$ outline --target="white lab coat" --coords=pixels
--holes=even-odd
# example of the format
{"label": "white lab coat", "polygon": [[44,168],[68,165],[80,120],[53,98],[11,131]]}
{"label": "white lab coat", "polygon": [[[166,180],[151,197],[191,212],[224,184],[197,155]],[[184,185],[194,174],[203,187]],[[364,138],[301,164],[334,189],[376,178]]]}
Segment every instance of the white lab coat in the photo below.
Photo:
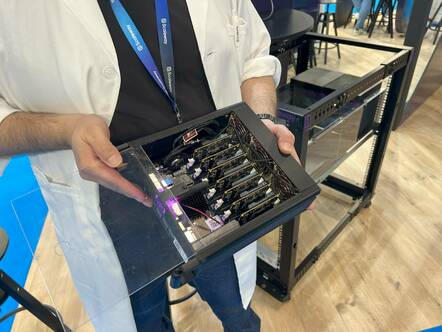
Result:
{"label": "white lab coat", "polygon": [[[101,115],[110,124],[115,108],[120,88],[120,75],[115,48],[96,0],[1,0],[0,5],[0,121],[12,113],[18,111],[60,113],[84,113]],[[114,249],[106,229],[101,221],[97,185],[79,178],[72,151],[67,150],[39,154],[31,156],[32,165],[56,228],[56,232],[68,263],[76,288],[97,331],[135,331],[135,325],[122,272]],[[280,76],[280,65],[277,59],[269,55],[270,38],[263,23],[249,0],[187,0],[190,13],[208,82],[217,108],[222,108],[241,101],[240,84],[251,77],[272,76],[277,84]],[[255,286],[256,272],[256,245],[253,244],[234,255],[244,307],[248,306]],[[7,162],[4,157],[0,162],[0,174]],[[108,308],[117,299],[125,299]]]}

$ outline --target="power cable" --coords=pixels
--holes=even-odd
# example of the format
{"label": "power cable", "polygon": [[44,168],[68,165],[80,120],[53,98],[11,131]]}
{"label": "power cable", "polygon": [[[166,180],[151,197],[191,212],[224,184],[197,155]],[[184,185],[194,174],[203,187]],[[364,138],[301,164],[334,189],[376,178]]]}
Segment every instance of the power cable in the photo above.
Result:
{"label": "power cable", "polygon": [[194,290],[188,294],[178,299],[169,301],[169,305],[174,305],[179,304],[185,301],[186,301],[192,297],[197,293],[197,291],[196,289]]}

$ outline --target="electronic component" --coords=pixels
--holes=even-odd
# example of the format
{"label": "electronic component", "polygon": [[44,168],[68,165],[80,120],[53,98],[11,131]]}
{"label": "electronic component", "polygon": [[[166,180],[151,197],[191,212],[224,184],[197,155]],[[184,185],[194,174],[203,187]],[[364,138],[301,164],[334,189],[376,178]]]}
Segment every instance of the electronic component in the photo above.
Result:
{"label": "electronic component", "polygon": [[[280,155],[275,137],[245,104],[240,104],[228,109],[214,112],[206,116],[153,135],[130,142],[119,148],[123,157],[124,167],[119,169],[122,175],[136,184],[153,199],[153,208],[147,211],[144,207],[125,209],[126,201],[116,194],[102,188],[101,198],[107,202],[108,209],[103,211],[132,226],[135,235],[140,233],[136,230],[146,229],[153,230],[159,234],[149,236],[150,244],[140,244],[139,247],[148,246],[150,254],[159,256],[166,269],[175,269],[187,261],[190,268],[199,264],[193,257],[203,260],[221,249],[232,254],[274,228],[279,226],[305,209],[318,193],[319,189],[292,157]],[[121,245],[116,233],[111,232],[115,243]],[[157,267],[142,270],[157,271]],[[108,225],[112,230],[116,224]],[[149,260],[142,259],[145,265]]]}
{"label": "electronic component", "polygon": [[[213,232],[222,232],[225,225],[236,220],[239,226],[244,224],[286,198],[297,195],[299,189],[289,180],[284,178],[282,170],[275,166],[271,157],[247,129],[242,121],[232,113],[223,119],[224,125],[218,124],[222,133],[214,133],[209,130],[204,133],[204,123],[195,128],[187,130],[180,139],[179,135],[173,138],[173,144],[169,146],[169,150],[164,151],[165,157],[160,155],[152,160],[162,179],[162,188],[168,188],[182,205],[184,211],[190,219],[190,223],[195,227],[196,231],[191,234],[189,227],[185,228],[185,237],[193,243],[203,239]],[[175,160],[169,164],[170,156],[174,156]],[[155,186],[160,181],[154,181]]]}
{"label": "electronic component", "polygon": [[223,135],[222,135],[218,138],[211,141],[198,148],[194,151],[193,155],[195,159],[201,159],[211,154],[214,154],[227,147],[230,142],[231,136],[226,134],[225,134]]}
{"label": "electronic component", "polygon": [[247,162],[226,172],[224,172],[224,176],[216,180],[215,186],[214,187],[216,191],[223,190],[221,189],[227,188],[234,182],[240,179],[245,176],[250,175],[252,175],[256,173],[256,171],[254,167],[254,164],[247,161]]}

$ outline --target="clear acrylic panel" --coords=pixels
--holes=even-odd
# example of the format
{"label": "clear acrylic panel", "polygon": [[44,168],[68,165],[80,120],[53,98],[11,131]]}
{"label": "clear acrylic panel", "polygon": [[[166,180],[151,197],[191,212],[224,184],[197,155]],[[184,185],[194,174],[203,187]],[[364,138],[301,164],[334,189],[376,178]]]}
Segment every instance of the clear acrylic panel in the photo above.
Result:
{"label": "clear acrylic panel", "polygon": [[[65,179],[56,179],[38,170],[34,170],[40,185],[28,193],[11,201],[20,228],[23,234],[23,245],[28,247],[32,254],[33,259],[26,289],[43,303],[55,308],[66,326],[73,331],[117,330],[125,331],[135,330],[130,301],[130,296],[139,291],[155,287],[164,280],[173,270],[193,257],[196,243],[201,236],[191,222],[143,150],[130,148],[122,152],[124,163],[120,170],[123,176],[139,186],[153,201],[152,208],[100,186],[97,193],[97,187],[94,183],[83,180],[77,172]],[[41,191],[49,207],[49,213],[35,250],[28,244],[35,231],[34,219],[27,212],[34,203],[33,195]],[[43,282],[32,282],[38,275]]]}
{"label": "clear acrylic panel", "polygon": [[[11,202],[21,234],[22,245],[28,248],[32,255],[32,260],[26,280],[22,287],[52,312],[60,322],[65,324],[65,331],[73,330],[77,331],[81,325],[85,328],[89,319],[73,282],[62,247],[71,248],[68,242],[58,240],[54,224],[49,215],[46,219],[40,232],[37,228],[39,226],[28,212],[36,202],[35,196],[41,195],[40,188],[36,187],[25,195],[15,198]],[[16,315],[11,331],[50,331],[52,330],[36,317],[29,312],[25,312]],[[36,248],[30,244],[36,233],[41,233]],[[90,325],[89,328],[80,331],[95,331]]]}

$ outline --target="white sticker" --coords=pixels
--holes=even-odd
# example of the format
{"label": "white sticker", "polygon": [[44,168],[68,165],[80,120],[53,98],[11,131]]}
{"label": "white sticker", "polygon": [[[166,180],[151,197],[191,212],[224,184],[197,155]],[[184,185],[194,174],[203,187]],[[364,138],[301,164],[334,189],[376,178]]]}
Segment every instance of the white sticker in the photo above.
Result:
{"label": "white sticker", "polygon": [[178,217],[182,215],[183,215],[183,213],[180,206],[180,205],[176,202],[172,204],[172,209],[176,216]]}
{"label": "white sticker", "polygon": [[189,242],[192,243],[196,241],[196,237],[195,236],[191,230],[188,230],[184,232],[185,235]]}
{"label": "white sticker", "polygon": [[164,190],[164,189],[160,182],[155,174],[151,173],[150,172],[149,177],[154,185],[159,192],[160,190],[160,192]]}
{"label": "white sticker", "polygon": [[[214,216],[212,220],[212,218],[207,218],[205,221],[206,224],[212,232],[222,227],[223,225],[223,224],[222,220],[220,216]],[[218,221],[215,221],[216,220]]]}

